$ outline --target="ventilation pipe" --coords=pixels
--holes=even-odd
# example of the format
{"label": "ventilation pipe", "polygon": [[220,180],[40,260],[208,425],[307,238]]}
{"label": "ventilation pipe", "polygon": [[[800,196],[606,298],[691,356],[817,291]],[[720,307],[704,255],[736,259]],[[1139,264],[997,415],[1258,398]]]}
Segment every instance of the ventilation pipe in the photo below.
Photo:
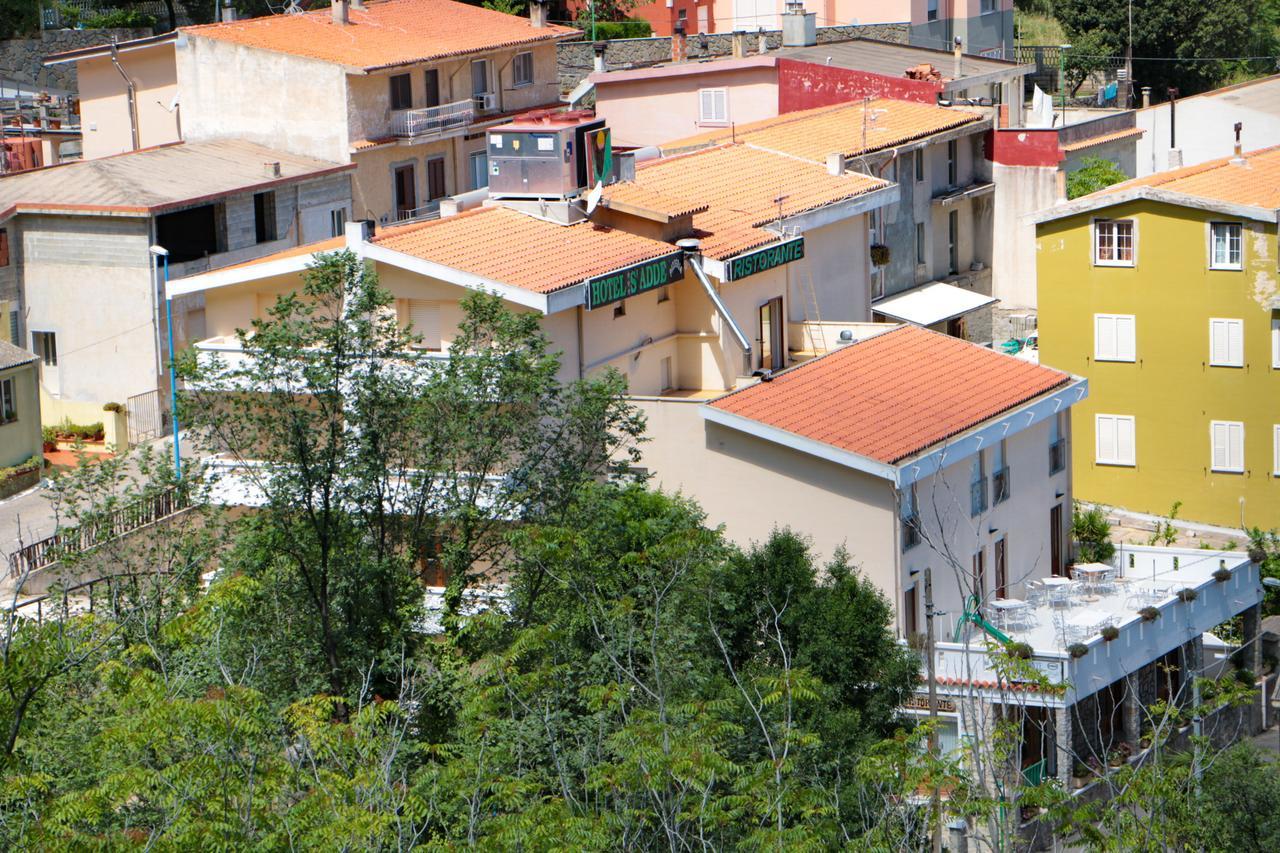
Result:
{"label": "ventilation pipe", "polygon": [[1150,107],[1151,86],[1144,86],[1141,91],[1142,93],[1142,108],[1146,109]]}
{"label": "ventilation pipe", "polygon": [[331,7],[331,18],[333,23],[340,25],[347,25],[350,21],[348,0],[333,0]]}
{"label": "ventilation pipe", "polygon": [[1179,95],[1179,88],[1171,87],[1167,89],[1169,101],[1170,131],[1170,143],[1167,166],[1171,169],[1181,167],[1183,162],[1181,150],[1176,146],[1176,102]]}
{"label": "ventilation pipe", "polygon": [[548,20],[547,6],[545,0],[530,0],[529,7],[529,12],[531,25],[535,28],[543,28],[547,26]]}
{"label": "ventilation pipe", "polygon": [[606,41],[592,43],[593,51],[593,69],[595,72],[602,73],[606,71],[605,53],[608,45]]}
{"label": "ventilation pipe", "polygon": [[127,93],[127,103],[131,132],[132,150],[138,150],[140,146],[140,138],[136,99],[136,91],[134,83],[125,72],[118,59],[118,50],[116,42],[113,40],[110,46],[111,61],[125,82]]}
{"label": "ventilation pipe", "polygon": [[962,76],[962,67],[963,45],[961,37],[957,36],[954,38],[953,55],[953,80],[960,80]]}
{"label": "ventilation pipe", "polygon": [[700,265],[700,242],[695,238],[686,238],[677,241],[676,246],[685,252],[686,262],[691,268],[718,313],[743,352],[744,362],[743,374],[750,373],[750,362],[753,350],[749,340],[734,319]]}
{"label": "ventilation pipe", "polygon": [[1241,136],[1243,126],[1242,122],[1236,122],[1233,129],[1235,134],[1234,149],[1234,155],[1230,162],[1232,165],[1243,166],[1247,162],[1243,155]]}
{"label": "ventilation pipe", "polygon": [[224,0],[221,18],[223,22],[235,22],[237,18],[237,13],[232,0]]}
{"label": "ventilation pipe", "polygon": [[826,163],[828,174],[835,176],[840,176],[844,174],[845,168],[844,156],[838,152],[828,153]]}

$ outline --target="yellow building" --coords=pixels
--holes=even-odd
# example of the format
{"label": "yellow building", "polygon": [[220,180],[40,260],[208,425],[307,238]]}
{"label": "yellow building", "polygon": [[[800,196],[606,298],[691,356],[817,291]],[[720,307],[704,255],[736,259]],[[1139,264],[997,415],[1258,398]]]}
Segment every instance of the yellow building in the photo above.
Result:
{"label": "yellow building", "polygon": [[1280,149],[1269,149],[1125,182],[1042,213],[1037,219],[1040,356],[1043,363],[1089,379],[1090,398],[1073,408],[1075,492],[1078,498],[1146,513],[1167,514],[1175,501],[1182,501],[1181,518],[1228,526],[1280,527],[1280,298],[1277,294],[1277,210],[1280,206]]}

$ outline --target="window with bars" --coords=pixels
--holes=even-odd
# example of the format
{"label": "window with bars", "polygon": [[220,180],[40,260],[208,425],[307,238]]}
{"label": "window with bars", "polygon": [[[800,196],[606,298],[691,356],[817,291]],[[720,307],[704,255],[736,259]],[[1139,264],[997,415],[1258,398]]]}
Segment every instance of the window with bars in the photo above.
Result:
{"label": "window with bars", "polygon": [[1242,269],[1242,227],[1240,223],[1213,222],[1210,226],[1211,235],[1210,246],[1210,269],[1238,270]]}
{"label": "window with bars", "polygon": [[1099,220],[1094,222],[1095,246],[1095,265],[1133,266],[1135,257],[1135,239],[1134,224],[1132,220]]}

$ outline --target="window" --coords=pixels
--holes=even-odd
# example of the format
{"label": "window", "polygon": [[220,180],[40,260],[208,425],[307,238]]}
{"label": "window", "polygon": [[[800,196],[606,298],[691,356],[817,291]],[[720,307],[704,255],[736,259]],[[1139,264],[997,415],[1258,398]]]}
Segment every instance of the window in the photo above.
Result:
{"label": "window", "polygon": [[276,196],[274,191],[255,193],[254,198],[255,237],[258,244],[277,240],[276,219]]}
{"label": "window", "polygon": [[1243,320],[1239,319],[1209,318],[1210,338],[1210,353],[1209,362],[1211,366],[1244,367],[1243,338]]}
{"label": "window", "polygon": [[441,102],[440,95],[439,73],[438,69],[427,69],[424,73],[425,95],[425,107],[432,107],[439,106]]}
{"label": "window", "polygon": [[33,351],[45,366],[57,366],[56,334],[52,332],[32,331]]}
{"label": "window", "polygon": [[412,105],[411,76],[407,74],[400,74],[390,77],[390,101],[392,110],[403,110],[410,109]]}
{"label": "window", "polygon": [[705,89],[699,90],[699,124],[728,124],[728,118],[727,102],[728,96],[727,89]]}
{"label": "window", "polygon": [[1095,361],[1110,361],[1135,362],[1136,356],[1135,327],[1136,323],[1134,315],[1095,314],[1095,348],[1094,357]]}
{"label": "window", "polygon": [[444,158],[437,157],[426,160],[428,201],[435,201],[446,196],[445,163]]}
{"label": "window", "polygon": [[1273,476],[1280,477],[1280,425],[1273,425]]}
{"label": "window", "polygon": [[1211,240],[1210,269],[1217,269],[1238,270],[1242,269],[1242,244],[1241,240],[1242,226],[1238,223],[1227,223],[1215,222],[1210,224]]}
{"label": "window", "polygon": [[413,344],[414,348],[430,351],[439,351],[443,350],[441,330],[440,306],[439,302],[422,300],[408,300],[408,319],[411,333],[421,339]]}
{"label": "window", "polygon": [[939,10],[939,0],[927,0],[927,21],[931,22],[938,20]]}
{"label": "window", "polygon": [[948,249],[949,271],[950,275],[955,275],[959,273],[958,253],[959,223],[958,211],[952,209],[948,216],[948,227],[949,245]]}
{"label": "window", "polygon": [[1273,313],[1271,324],[1271,335],[1272,367],[1280,370],[1280,315]]}
{"label": "window", "polygon": [[781,297],[776,297],[761,304],[758,309],[759,331],[758,343],[759,357],[759,368],[769,370],[781,370],[785,365],[784,357],[785,353],[783,302]]}
{"label": "window", "polygon": [[626,316],[626,303],[624,299],[615,304],[613,311],[613,318],[616,319]]}
{"label": "window", "polygon": [[10,342],[16,345],[21,345],[20,325],[20,315],[18,309],[12,309],[9,314],[9,322]]}
{"label": "window", "polygon": [[469,154],[469,161],[471,184],[471,189],[478,189],[488,186],[488,158],[487,151],[482,150]]}
{"label": "window", "polygon": [[674,389],[672,357],[666,356],[661,359],[659,365],[659,384],[661,392],[666,392]]}
{"label": "window", "polygon": [[992,479],[992,506],[997,505],[1009,498],[1010,494],[1010,475],[1007,454],[1007,442],[1004,438],[995,445],[993,452],[994,460]]}
{"label": "window", "polygon": [[473,97],[479,98],[489,93],[489,69],[487,60],[475,60],[471,62],[472,82],[472,91]]}
{"label": "window", "polygon": [[980,450],[974,457],[971,469],[971,516],[976,516],[983,512],[987,509],[987,495],[984,458],[984,453]]}
{"label": "window", "polygon": [[17,420],[16,399],[13,378],[0,379],[0,424],[7,424]]}
{"label": "window", "polygon": [[973,594],[977,596],[980,602],[985,599],[986,587],[986,572],[985,549],[980,547],[977,552],[973,555],[972,563],[973,569]]}
{"label": "window", "polygon": [[10,262],[10,253],[7,229],[0,229],[0,267],[8,266]]}
{"label": "window", "polygon": [[346,207],[332,209],[330,212],[330,228],[332,237],[342,236],[345,232],[346,214]]}
{"label": "window", "polygon": [[996,4],[996,0],[981,0],[981,6],[980,8],[981,14],[985,14],[995,12],[997,8]]}
{"label": "window", "polygon": [[916,263],[918,266],[926,264],[925,227],[923,222],[917,222],[915,225],[915,245]]}
{"label": "window", "polygon": [[530,52],[524,52],[516,55],[513,64],[513,72],[514,86],[518,87],[531,85],[533,82],[533,54]]}
{"label": "window", "polygon": [[1099,265],[1124,266],[1133,266],[1135,253],[1134,224],[1132,220],[1099,220],[1094,222],[1095,244],[1094,264]]}
{"label": "window", "polygon": [[903,612],[903,619],[904,637],[909,639],[918,634],[918,602],[917,589],[914,585],[904,591]]}
{"label": "window", "polygon": [[1007,537],[1003,537],[994,544],[995,589],[996,598],[1003,599],[1008,597]]}
{"label": "window", "polygon": [[952,140],[947,143],[948,171],[948,185],[953,187],[958,185],[958,144],[956,140]]}
{"label": "window", "polygon": [[1211,469],[1217,472],[1244,473],[1244,423],[1237,422],[1212,421],[1210,425],[1211,435]]}
{"label": "window", "polygon": [[393,170],[393,191],[396,219],[408,218],[417,207],[416,200],[416,170],[413,163],[396,166]]}
{"label": "window", "polygon": [[916,152],[914,156],[914,177],[916,182],[923,182],[925,179],[925,152],[923,149]]}
{"label": "window", "polygon": [[1065,469],[1065,413],[1059,412],[1053,415],[1050,421],[1049,469],[1050,476]]}
{"label": "window", "polygon": [[658,290],[657,303],[661,304],[670,300],[670,288],[665,286]]}
{"label": "window", "polygon": [[917,511],[917,497],[915,484],[913,483],[905,489],[899,492],[900,498],[900,505],[899,509],[902,532],[902,546],[904,551],[908,550],[920,542],[919,517]]}
{"label": "window", "polygon": [[1135,434],[1135,419],[1131,416],[1097,414],[1095,418],[1096,438],[1096,463],[1104,465],[1131,466],[1136,465]]}

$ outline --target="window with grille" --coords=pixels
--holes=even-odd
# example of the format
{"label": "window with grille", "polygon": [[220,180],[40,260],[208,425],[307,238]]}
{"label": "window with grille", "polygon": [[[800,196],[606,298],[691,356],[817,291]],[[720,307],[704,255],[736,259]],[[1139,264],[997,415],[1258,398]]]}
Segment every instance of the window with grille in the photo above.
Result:
{"label": "window with grille", "polygon": [[705,89],[699,90],[699,123],[706,124],[728,124],[728,112],[727,105],[728,93],[726,89]]}
{"label": "window with grille", "polygon": [[1099,220],[1094,223],[1095,245],[1095,265],[1133,266],[1135,257],[1135,241],[1134,224],[1132,220]]}
{"label": "window with grille", "polygon": [[1238,223],[1228,223],[1216,222],[1210,224],[1211,236],[1211,247],[1210,268],[1215,269],[1242,270],[1242,226]]}

